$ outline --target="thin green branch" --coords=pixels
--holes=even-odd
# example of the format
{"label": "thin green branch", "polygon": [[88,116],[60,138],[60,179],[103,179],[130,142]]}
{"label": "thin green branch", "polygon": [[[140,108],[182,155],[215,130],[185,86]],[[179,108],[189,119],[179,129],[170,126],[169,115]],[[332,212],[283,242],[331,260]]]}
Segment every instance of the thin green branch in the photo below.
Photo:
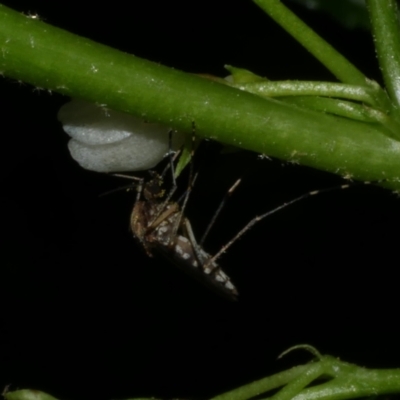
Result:
{"label": "thin green branch", "polygon": [[322,384],[305,389],[296,396],[290,400],[343,400],[389,394],[400,393],[400,369],[374,370],[369,370],[364,368],[349,364],[349,369],[339,377]]}
{"label": "thin green branch", "polygon": [[[282,97],[281,100],[293,104],[318,111],[325,112],[361,121],[368,122],[380,123],[384,125],[389,124],[391,121],[387,114],[361,104],[356,104],[358,103],[348,101],[315,96],[292,96],[288,97]],[[399,130],[396,124],[396,133],[398,134]]]}
{"label": "thin green branch", "polygon": [[[253,383],[236,389],[213,398],[212,400],[245,400],[264,393],[267,394],[272,390],[282,386],[283,388],[274,395],[267,397],[271,400],[340,400],[400,392],[400,369],[382,370],[371,370],[351,364],[340,361],[330,356],[323,356],[320,360],[276,374]],[[308,388],[306,387],[317,379],[323,377],[329,380]]]}
{"label": "thin green branch", "polygon": [[209,400],[244,400],[261,394],[280,387],[287,384],[292,381],[301,376],[305,373],[310,370],[310,365],[305,365],[301,366],[297,366],[290,369],[256,381],[241,387],[217,396]]}
{"label": "thin green branch", "polygon": [[293,380],[284,387],[277,393],[273,396],[274,400],[290,400],[292,399],[307,386],[322,375],[326,371],[327,367],[323,361],[320,362],[309,364],[309,368],[300,376]]}
{"label": "thin green branch", "polygon": [[400,30],[397,5],[396,0],[368,0],[366,2],[370,16],[374,40],[379,62],[387,91],[390,97],[395,104],[400,108]]}
{"label": "thin green branch", "polygon": [[266,97],[295,96],[326,96],[359,101],[372,106],[377,106],[376,102],[369,88],[361,86],[328,82],[308,81],[289,81],[275,81],[235,84],[233,86],[239,89]]}
{"label": "thin green branch", "polygon": [[[400,369],[371,370],[341,361],[331,356],[321,356],[319,360],[305,365],[298,366],[262,379],[217,396],[210,400],[244,400],[249,399],[282,387],[276,394],[267,397],[271,400],[342,400],[379,395],[400,393]],[[56,400],[55,398],[43,392],[27,389],[4,393],[5,400]],[[326,381],[310,387],[308,386],[316,380],[324,377]]]}
{"label": "thin green branch", "polygon": [[386,128],[381,125],[355,121],[305,109],[272,99],[262,97],[207,79],[165,67],[118,51],[54,27],[11,10],[0,5],[0,73],[28,82],[38,87],[55,90],[64,94],[102,104],[113,109],[128,112],[153,122],[158,122],[190,134],[193,120],[196,126],[196,135],[210,138],[228,144],[282,159],[321,169],[357,179],[377,181],[385,179],[387,186],[400,190],[400,143],[388,137]]}
{"label": "thin green branch", "polygon": [[328,69],[337,79],[344,83],[361,86],[368,85],[364,74],[360,71],[351,63],[309,27],[278,0],[252,0],[264,11],[288,32]]}
{"label": "thin green branch", "polygon": [[[388,134],[395,138],[399,138],[400,124],[388,117],[388,113],[392,110],[392,105],[387,95],[375,81],[369,81],[369,87],[327,82],[305,81],[271,81],[244,69],[226,65],[225,67],[231,74],[229,78],[224,80],[220,79],[219,82],[265,97],[277,97],[287,102],[318,111],[328,112],[333,114],[366,122],[375,122],[380,123],[388,129]],[[338,100],[330,97],[342,98],[350,101]],[[358,105],[355,101],[363,102]],[[368,107],[369,104],[375,108]]]}

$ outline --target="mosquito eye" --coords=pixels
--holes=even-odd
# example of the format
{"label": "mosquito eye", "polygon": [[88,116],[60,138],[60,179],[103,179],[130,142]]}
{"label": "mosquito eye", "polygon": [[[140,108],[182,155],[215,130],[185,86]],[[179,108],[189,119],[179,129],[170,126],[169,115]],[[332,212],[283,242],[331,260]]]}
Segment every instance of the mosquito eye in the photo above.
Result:
{"label": "mosquito eye", "polygon": [[[71,139],[68,144],[71,155],[83,168],[99,172],[133,171],[150,169],[157,165],[169,151],[169,128],[159,124],[147,123],[140,119],[124,113],[102,108],[94,104],[80,100],[74,99],[62,107],[58,114],[58,118],[61,122],[66,133],[70,135]],[[173,138],[173,147],[178,148],[182,142],[181,136],[174,133]]]}

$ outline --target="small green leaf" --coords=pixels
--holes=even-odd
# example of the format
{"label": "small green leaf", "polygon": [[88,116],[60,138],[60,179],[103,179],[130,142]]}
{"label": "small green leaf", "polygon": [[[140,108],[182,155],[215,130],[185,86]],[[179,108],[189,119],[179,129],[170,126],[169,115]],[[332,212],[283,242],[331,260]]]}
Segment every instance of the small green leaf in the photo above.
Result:
{"label": "small green leaf", "polygon": [[225,69],[229,71],[231,74],[232,83],[236,84],[241,83],[248,83],[264,81],[268,81],[268,79],[259,76],[248,70],[231,66],[229,65],[225,65]]}
{"label": "small green leaf", "polygon": [[177,178],[184,169],[190,162],[192,157],[193,147],[192,143],[192,138],[186,135],[185,139],[178,162],[175,169],[175,178]]}

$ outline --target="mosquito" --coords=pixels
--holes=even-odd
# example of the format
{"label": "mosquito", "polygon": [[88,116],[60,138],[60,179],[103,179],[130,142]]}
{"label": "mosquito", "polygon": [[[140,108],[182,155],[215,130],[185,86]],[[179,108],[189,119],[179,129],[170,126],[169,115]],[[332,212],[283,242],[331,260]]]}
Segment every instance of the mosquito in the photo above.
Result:
{"label": "mosquito", "polygon": [[[271,210],[253,218],[235,235],[213,255],[206,252],[203,248],[204,241],[214,224],[228,199],[240,183],[241,179],[237,180],[227,192],[213,216],[204,234],[199,242],[195,238],[190,221],[185,214],[185,209],[197,176],[193,174],[193,164],[190,160],[189,182],[182,199],[174,202],[173,197],[177,189],[174,167],[174,162],[178,152],[174,158],[170,155],[170,162],[161,174],[150,171],[152,177],[147,182],[144,178],[128,177],[138,182],[136,186],[137,193],[130,219],[130,227],[134,237],[141,244],[148,256],[152,257],[156,254],[160,254],[169,260],[185,272],[191,275],[220,295],[229,300],[236,301],[238,297],[238,291],[229,277],[218,264],[217,260],[237,241],[255,225],[275,213],[280,211],[289,206],[313,196],[333,191],[347,189],[356,185],[358,183],[348,183],[318,190],[310,191],[284,203]],[[171,169],[172,184],[168,192],[165,188],[164,179],[166,172]],[[363,182],[363,184],[369,184],[377,182]],[[128,176],[118,175],[122,177]]]}
{"label": "mosquito", "polygon": [[[213,256],[207,253],[197,241],[193,232],[190,221],[185,214],[185,209],[197,175],[193,176],[193,167],[190,161],[189,183],[181,202],[172,199],[177,187],[174,168],[174,160],[170,156],[170,162],[161,175],[151,170],[152,178],[147,181],[142,178],[130,177],[138,182],[136,186],[137,193],[130,219],[130,227],[133,235],[151,258],[158,253],[168,259],[182,270],[189,274],[220,295],[230,300],[237,300],[238,292],[228,275],[212,260]],[[172,185],[169,191],[164,190],[164,177],[167,169],[171,169]]]}

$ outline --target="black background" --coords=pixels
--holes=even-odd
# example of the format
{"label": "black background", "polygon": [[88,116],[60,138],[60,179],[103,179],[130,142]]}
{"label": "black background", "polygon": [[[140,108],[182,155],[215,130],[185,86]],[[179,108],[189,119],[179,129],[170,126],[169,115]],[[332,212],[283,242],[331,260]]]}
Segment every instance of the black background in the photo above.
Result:
{"label": "black background", "polygon": [[[55,93],[39,92],[29,85],[2,77],[1,182],[1,243],[0,384],[19,388],[38,388],[61,398],[102,399],[147,396],[205,398],[309,359],[305,354],[295,353],[277,362],[276,355],[294,344],[308,343],[325,352],[368,367],[399,367],[397,254],[400,205],[396,196],[382,189],[362,186],[317,197],[282,211],[255,227],[219,261],[240,290],[240,301],[234,305],[222,300],[163,260],[148,258],[133,240],[127,226],[135,194],[122,192],[99,199],[99,194],[126,183],[121,180],[81,169],[69,156],[66,144],[68,140],[55,116],[59,108],[67,99]],[[8,1],[2,3],[19,11],[38,15],[47,22],[138,56],[185,71],[225,76],[224,63],[246,68],[272,79],[302,79],[331,80],[332,76],[250,1],[159,1],[136,3],[134,12],[119,0],[103,5],[81,1]],[[199,237],[229,185],[241,175],[245,179],[225,209],[206,244],[207,251],[213,253],[256,214],[260,214],[303,192],[342,183],[339,177],[278,161],[259,160],[253,153],[219,154],[219,146],[210,144],[198,153],[199,176],[187,212]],[[325,15],[311,13],[299,7],[291,8],[371,78],[381,80],[369,32],[348,32]]]}

